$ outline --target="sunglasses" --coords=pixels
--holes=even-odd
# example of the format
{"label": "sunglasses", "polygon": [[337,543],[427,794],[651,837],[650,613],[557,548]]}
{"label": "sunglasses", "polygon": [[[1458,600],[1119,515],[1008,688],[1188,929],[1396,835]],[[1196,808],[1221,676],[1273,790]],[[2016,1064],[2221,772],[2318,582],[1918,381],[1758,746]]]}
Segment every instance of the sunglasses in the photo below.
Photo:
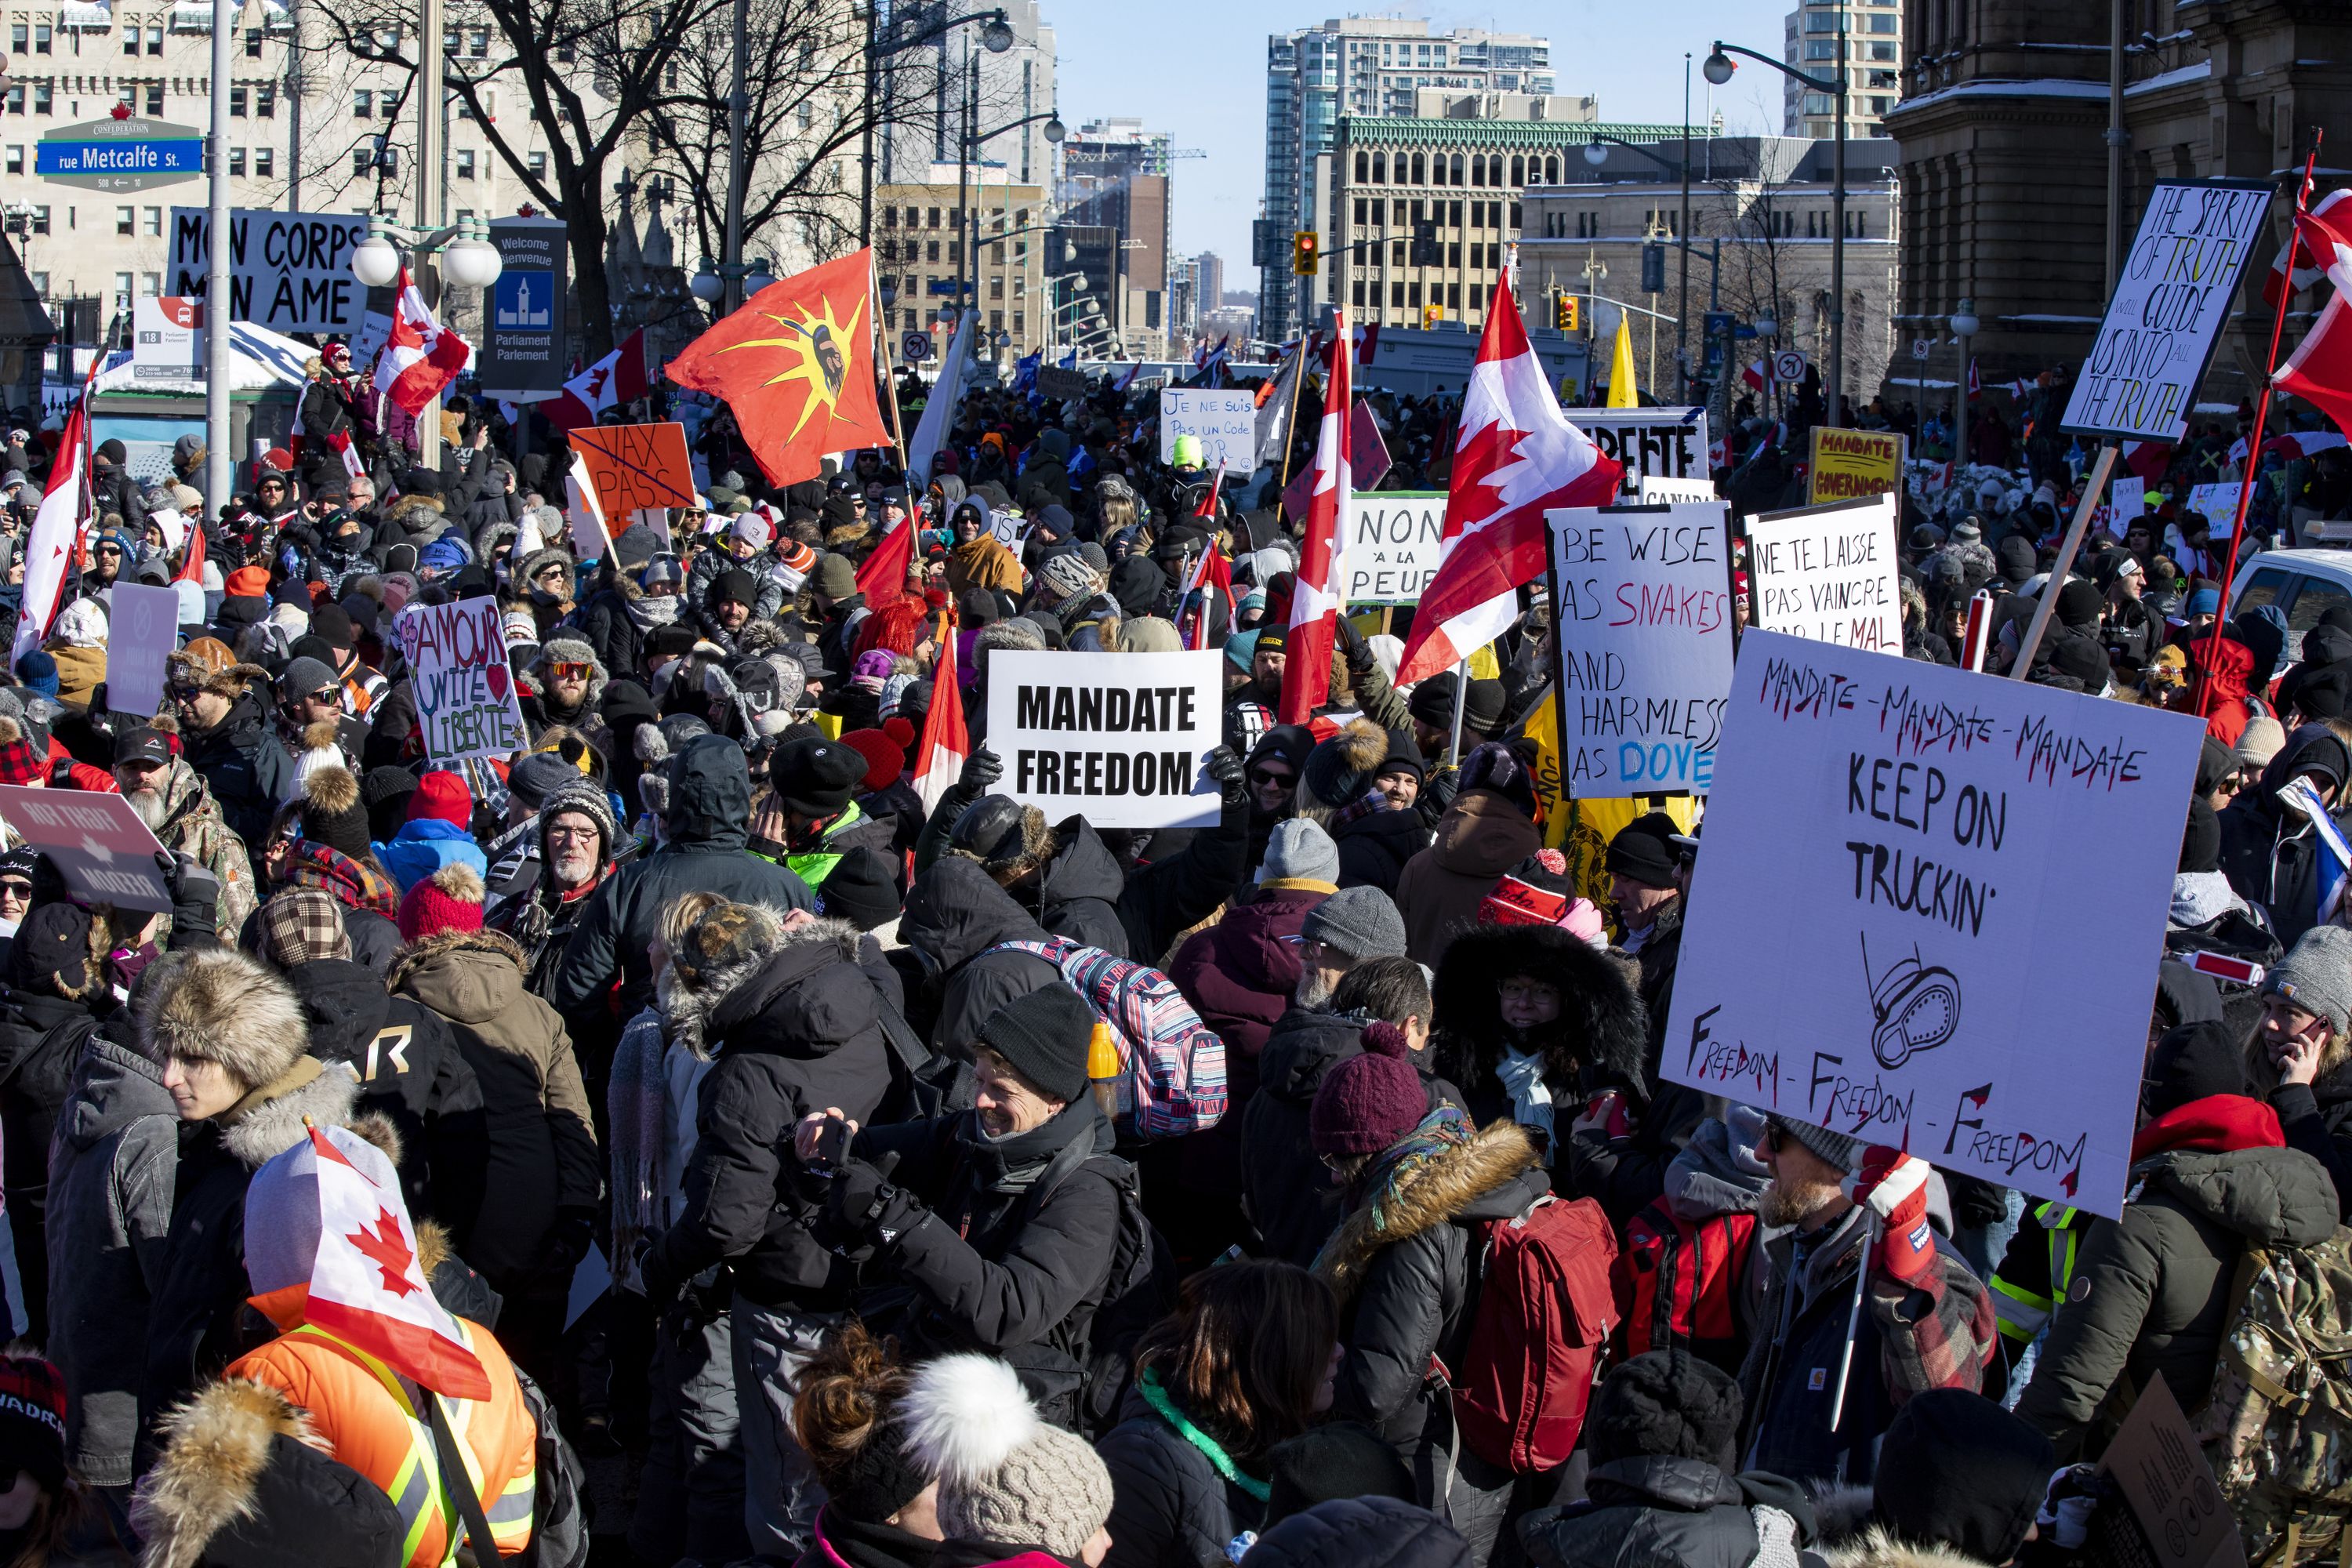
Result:
{"label": "sunglasses", "polygon": [[1261,768],[1251,771],[1248,775],[1249,781],[1255,784],[1276,784],[1289,786],[1295,783],[1296,774]]}
{"label": "sunglasses", "polygon": [[586,680],[592,677],[593,666],[586,663],[564,661],[551,664],[547,668],[552,679]]}
{"label": "sunglasses", "polygon": [[102,555],[120,555],[124,553],[119,545],[111,544],[104,544],[97,547],[96,553]]}
{"label": "sunglasses", "polygon": [[204,691],[205,688],[200,684],[190,684],[186,685],[175,683],[170,687],[170,692],[173,697],[184,700],[192,699]]}

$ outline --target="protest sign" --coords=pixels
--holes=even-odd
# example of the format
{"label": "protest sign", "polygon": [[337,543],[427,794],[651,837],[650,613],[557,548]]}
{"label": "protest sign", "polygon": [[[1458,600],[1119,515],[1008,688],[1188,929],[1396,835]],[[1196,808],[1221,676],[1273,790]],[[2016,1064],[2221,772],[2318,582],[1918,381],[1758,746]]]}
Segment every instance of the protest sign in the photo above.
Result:
{"label": "protest sign", "polygon": [[1160,458],[1162,463],[1172,463],[1176,438],[1187,435],[1198,437],[1202,447],[1201,467],[1213,471],[1223,466],[1235,474],[1247,474],[1255,468],[1255,394],[1252,389],[1167,388],[1160,393]]}
{"label": "protest sign", "polygon": [[1036,389],[1042,397],[1066,400],[1083,398],[1087,391],[1087,377],[1076,369],[1056,366],[1047,366],[1039,368],[1036,380]]}
{"label": "protest sign", "polygon": [[2154,1373],[2098,1462],[2098,1469],[2113,1479],[2127,1507],[2123,1510],[2102,1508],[2095,1516],[2087,1556],[2094,1564],[2155,1563],[2160,1568],[2245,1568],[2245,1543],[2194,1430],[2160,1373]]}
{"label": "protest sign", "polygon": [[1815,426],[1811,432],[1808,476],[1808,500],[1818,505],[1900,490],[1906,455],[1906,438],[1899,432],[1862,430]]}
{"label": "protest sign", "polygon": [[[351,254],[367,237],[368,221],[364,215],[298,213],[236,208],[231,215],[231,320],[247,321],[277,333],[355,333],[362,325],[368,290],[350,271]],[[204,207],[173,207],[171,253],[163,295],[200,299],[205,294],[210,261],[210,213]],[[367,364],[354,346],[354,363]]]}
{"label": "protest sign", "polygon": [[176,648],[180,597],[174,588],[118,584],[113,590],[107,666],[108,707],[120,713],[153,715],[163,703],[167,657]]}
{"label": "protest sign", "polygon": [[2156,181],[2096,336],[2074,384],[2060,428],[2063,432],[2175,442],[2186,432],[2186,413],[2231,310],[2252,245],[2264,233],[2273,186],[2267,180]]}
{"label": "protest sign", "polygon": [[2208,518],[2212,537],[2226,538],[2234,531],[2238,500],[2242,488],[2240,481],[2196,485],[2189,488],[2186,501],[2186,510],[2197,512]]}
{"label": "protest sign", "polygon": [[672,423],[584,426],[570,432],[567,437],[593,483],[606,519],[625,516],[643,507],[691,507],[695,494],[683,424]]}
{"label": "protest sign", "polygon": [[1556,673],[1566,794],[1573,799],[1706,791],[1733,664],[1727,516],[1720,501],[1654,506],[1549,510],[1552,604],[1558,626]]}
{"label": "protest sign", "polygon": [[163,847],[122,795],[104,793],[0,785],[0,816],[27,844],[49,857],[74,894],[91,903],[107,903],[126,909],[168,913],[173,904],[154,857]]}
{"label": "protest sign", "polygon": [[1345,557],[1345,604],[1415,604],[1438,568],[1447,498],[1443,491],[1388,491],[1353,495],[1349,505]]}
{"label": "protest sign", "polygon": [[496,601],[486,596],[436,605],[412,604],[403,608],[395,621],[395,634],[413,672],[415,706],[427,757],[446,765],[471,759],[503,759],[525,743],[526,733],[511,674]]}
{"label": "protest sign", "polygon": [[[2120,1213],[2180,823],[2205,731],[2192,717],[1753,629],[1742,639],[1685,924],[1662,1068],[1665,1078],[2111,1217]],[[2056,1059],[2063,1059],[2064,1093],[2050,1093]],[[1802,918],[1758,920],[1760,906]]]}
{"label": "protest sign", "polygon": [[1899,654],[1903,646],[1896,542],[1897,500],[1890,491],[1868,499],[1759,515],[1747,520],[1753,626],[1814,640]]}
{"label": "protest sign", "polygon": [[2119,537],[2130,521],[2145,515],[2145,481],[2137,476],[2113,479],[2108,488],[2108,499],[2094,511],[2094,524]]}
{"label": "protest sign", "polygon": [[1050,824],[1078,814],[1098,827],[1213,826],[1221,816],[1221,793],[1202,769],[1206,754],[1221,742],[1223,653],[1213,649],[1192,652],[1111,654],[1075,658],[1064,653],[996,649],[988,654],[988,744],[1004,766],[996,792],[1040,808]]}
{"label": "protest sign", "polygon": [[1684,501],[1709,502],[1719,500],[1713,479],[1705,478],[1677,479],[1656,475],[1643,475],[1638,480],[1638,501],[1647,504]]}
{"label": "protest sign", "polygon": [[1711,481],[1708,416],[1704,406],[1631,408],[1575,407],[1563,410],[1566,417],[1625,468],[1621,495],[1627,500],[1641,500],[1641,480],[1645,477],[1699,481]]}

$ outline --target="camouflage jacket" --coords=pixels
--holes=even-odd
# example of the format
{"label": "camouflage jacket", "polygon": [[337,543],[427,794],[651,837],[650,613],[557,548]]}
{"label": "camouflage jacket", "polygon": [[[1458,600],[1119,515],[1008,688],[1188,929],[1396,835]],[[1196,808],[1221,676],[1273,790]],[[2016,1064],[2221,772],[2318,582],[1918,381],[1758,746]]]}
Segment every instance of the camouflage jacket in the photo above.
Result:
{"label": "camouflage jacket", "polygon": [[[258,898],[245,842],[226,823],[203,778],[180,759],[173,760],[163,789],[167,813],[155,836],[167,848],[187,854],[220,880],[215,922],[215,932],[224,945],[235,945],[245,922],[257,906]],[[167,942],[171,921],[165,916],[154,936],[159,948]]]}

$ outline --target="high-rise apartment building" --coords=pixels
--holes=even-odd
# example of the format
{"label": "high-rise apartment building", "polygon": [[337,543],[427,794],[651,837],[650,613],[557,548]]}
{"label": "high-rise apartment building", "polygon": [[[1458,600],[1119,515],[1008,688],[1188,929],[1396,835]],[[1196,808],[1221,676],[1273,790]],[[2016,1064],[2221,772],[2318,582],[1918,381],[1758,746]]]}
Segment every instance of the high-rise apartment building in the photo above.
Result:
{"label": "high-rise apartment building", "polygon": [[[1901,97],[1902,22],[1898,0],[1805,0],[1785,18],[1784,61],[1816,77],[1833,79],[1837,74],[1841,20],[1846,34],[1845,68],[1848,76],[1847,133],[1849,140],[1887,136],[1881,119]],[[1819,91],[1782,76],[1784,136],[1827,140],[1835,135],[1837,105],[1834,94]]]}
{"label": "high-rise apartment building", "polygon": [[1151,358],[1164,357],[1175,322],[1169,300],[1171,273],[1170,219],[1172,190],[1170,136],[1146,130],[1139,120],[1117,118],[1087,123],[1067,136],[1061,147],[1063,170],[1057,203],[1063,223],[1075,228],[1106,228],[1117,236],[1113,275],[1106,280],[1109,302],[1108,324],[1123,352]]}
{"label": "high-rise apartment building", "polygon": [[[1055,30],[1042,19],[1037,0],[919,0],[889,7],[889,37],[928,40],[884,54],[880,85],[891,130],[878,140],[876,179],[891,184],[931,182],[934,164],[959,164],[966,104],[977,70],[978,158],[1002,167],[1013,184],[1049,184],[1053,174],[1053,146],[1045,137],[1045,114],[1056,106]],[[981,18],[1001,10],[1011,27],[1014,41],[1002,55],[986,50]]]}
{"label": "high-rise apartment building", "polygon": [[1311,299],[1305,281],[1290,276],[1290,239],[1295,230],[1314,228],[1328,200],[1327,160],[1340,116],[1414,117],[1420,89],[1438,89],[1549,96],[1554,88],[1548,38],[1466,28],[1433,35],[1425,20],[1351,16],[1268,37],[1267,115],[1264,207],[1255,263],[1260,269],[1260,332],[1277,341],[1296,331]]}

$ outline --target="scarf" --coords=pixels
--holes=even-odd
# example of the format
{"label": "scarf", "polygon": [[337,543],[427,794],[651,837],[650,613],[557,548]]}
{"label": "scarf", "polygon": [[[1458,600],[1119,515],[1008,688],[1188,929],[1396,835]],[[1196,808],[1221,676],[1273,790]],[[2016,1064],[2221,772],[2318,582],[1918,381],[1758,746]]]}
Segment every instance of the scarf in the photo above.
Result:
{"label": "scarf", "polygon": [[[1358,1179],[1354,1191],[1370,1211],[1375,1230],[1388,1230],[1388,1216],[1401,1194],[1426,1167],[1445,1155],[1470,1144],[1475,1128],[1463,1110],[1449,1103],[1432,1111],[1411,1131],[1379,1154]],[[1322,1259],[1318,1258],[1316,1271],[1322,1272]]]}
{"label": "scarf", "polygon": [[291,844],[283,880],[287,886],[315,888],[329,892],[348,908],[377,913],[396,920],[400,897],[397,887],[370,866],[320,843],[299,838]]}
{"label": "scarf", "polygon": [[1392,808],[1391,798],[1384,790],[1372,786],[1359,799],[1340,808],[1331,816],[1328,826],[1334,832],[1347,824]]}
{"label": "scarf", "polygon": [[676,595],[654,596],[640,595],[623,595],[623,603],[630,621],[641,631],[647,631],[676,623],[681,599]]}
{"label": "scarf", "polygon": [[2246,1096],[2221,1094],[2189,1101],[2147,1122],[2134,1135],[2129,1159],[2134,1165],[2152,1155],[2171,1151],[2234,1152],[2255,1148],[2281,1149],[2287,1147],[2277,1114],[2270,1105]]}
{"label": "scarf", "polygon": [[1146,1368],[1137,1387],[1147,1405],[1207,1459],[1222,1478],[1261,1503],[1269,1500],[1271,1484],[1244,1474],[1215,1439],[1199,1428],[1178,1409],[1160,1384],[1157,1368]]}
{"label": "scarf", "polygon": [[1495,1069],[1497,1079],[1513,1101],[1513,1120],[1522,1125],[1539,1129],[1548,1140],[1556,1140],[1552,1095],[1543,1078],[1545,1063],[1541,1054],[1528,1054],[1507,1045]]}

